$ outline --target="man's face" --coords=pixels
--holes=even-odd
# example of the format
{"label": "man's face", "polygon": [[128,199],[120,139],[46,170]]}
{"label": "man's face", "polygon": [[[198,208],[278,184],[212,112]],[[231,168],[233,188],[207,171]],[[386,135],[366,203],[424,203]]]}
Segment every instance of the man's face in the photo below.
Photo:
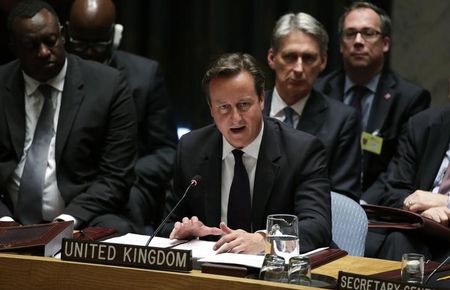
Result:
{"label": "man's face", "polygon": [[113,29],[112,25],[93,25],[87,21],[85,23],[83,20],[70,22],[68,29],[68,43],[67,47],[68,51],[77,55],[82,58],[104,63],[111,57],[112,47],[112,41]]}
{"label": "man's face", "polygon": [[247,72],[242,72],[237,75],[230,77],[217,77],[212,79],[209,85],[210,105],[211,114],[218,129],[229,143],[236,148],[243,148],[250,144],[257,136],[261,130],[262,122],[262,112],[264,105],[262,95],[259,98],[255,90],[253,77]]}
{"label": "man's face", "polygon": [[16,18],[12,26],[12,45],[21,63],[23,69],[27,75],[41,82],[44,82],[56,76],[62,68],[65,60],[64,41],[61,35],[58,21],[52,14],[44,9],[31,18]]}
{"label": "man's face", "polygon": [[326,66],[327,60],[327,55],[320,52],[319,42],[313,37],[300,31],[292,31],[286,37],[282,38],[277,51],[269,48],[268,57],[268,64],[275,72],[275,83],[278,92],[285,102],[290,105],[309,94],[318,75]]}
{"label": "man's face", "polygon": [[[381,34],[381,25],[379,15],[371,9],[365,8],[361,8],[352,11],[345,17],[343,25],[343,35],[341,36],[340,49],[343,57],[344,65],[349,68],[373,68],[376,70],[381,70],[384,60],[384,53],[389,50],[390,38]],[[370,36],[365,36],[362,34],[367,34]]]}

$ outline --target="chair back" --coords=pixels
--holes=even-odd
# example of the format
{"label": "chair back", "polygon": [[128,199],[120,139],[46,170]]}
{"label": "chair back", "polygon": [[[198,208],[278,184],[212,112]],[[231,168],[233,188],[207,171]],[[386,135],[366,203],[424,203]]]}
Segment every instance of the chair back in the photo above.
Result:
{"label": "chair back", "polygon": [[335,192],[331,192],[332,227],[332,233],[333,241],[342,249],[348,252],[349,255],[354,256],[364,256],[365,245],[368,228],[368,221],[366,213],[358,203],[344,195]]}

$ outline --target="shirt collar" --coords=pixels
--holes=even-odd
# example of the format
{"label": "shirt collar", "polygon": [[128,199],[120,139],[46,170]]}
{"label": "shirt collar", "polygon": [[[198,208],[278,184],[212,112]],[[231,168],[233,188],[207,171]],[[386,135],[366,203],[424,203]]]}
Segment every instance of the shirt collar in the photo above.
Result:
{"label": "shirt collar", "polygon": [[[264,128],[264,121],[262,120],[261,130],[257,136],[249,145],[244,148],[240,149],[241,150],[246,154],[256,159],[258,158],[259,151],[262,139]],[[230,154],[232,150],[236,149],[222,136],[223,142],[223,147],[222,160],[224,160],[228,154]]]}
{"label": "shirt collar", "polygon": [[[64,91],[63,90],[65,77],[67,69],[67,59],[66,57],[65,62],[63,67],[60,71],[54,78],[50,79],[44,83],[49,85],[60,92]],[[36,80],[29,76],[23,71],[22,72],[24,78],[25,86],[25,92],[27,96],[31,96],[42,83]]]}
{"label": "shirt collar", "polygon": [[[375,93],[378,85],[379,80],[381,75],[380,74],[376,74],[371,80],[365,84],[361,84],[371,91],[373,93]],[[354,83],[346,74],[345,81],[344,92],[346,95],[349,91],[351,89],[358,84]]]}
{"label": "shirt collar", "polygon": [[[272,100],[271,104],[270,117],[280,117],[284,116],[284,114],[283,109],[288,106],[285,102],[281,97],[275,87],[273,91]],[[294,104],[290,106],[299,116],[301,116],[304,109],[306,103],[310,96],[310,94],[306,95],[308,96],[302,98],[297,102]]]}

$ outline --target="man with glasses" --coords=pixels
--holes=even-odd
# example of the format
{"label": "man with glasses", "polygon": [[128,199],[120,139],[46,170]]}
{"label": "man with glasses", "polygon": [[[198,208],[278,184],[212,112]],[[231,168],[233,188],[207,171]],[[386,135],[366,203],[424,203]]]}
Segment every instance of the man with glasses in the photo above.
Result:
{"label": "man with glasses", "polygon": [[362,129],[361,135],[362,163],[362,200],[368,203],[375,204],[379,203],[379,194],[383,189],[376,178],[382,178],[381,173],[385,171],[397,148],[400,137],[404,132],[407,120],[413,115],[429,106],[430,100],[430,95],[428,91],[421,87],[403,79],[385,66],[385,55],[390,50],[391,22],[389,17],[384,11],[372,4],[365,2],[354,2],[339,19],[340,49],[343,60],[343,69],[333,72],[319,80],[315,86],[321,92],[354,107],[359,113]]}
{"label": "man with glasses", "polygon": [[70,17],[67,28],[67,47],[69,51],[84,58],[107,64],[117,69],[123,73],[127,80],[135,102],[138,115],[138,159],[135,169],[138,178],[131,190],[129,204],[130,214],[136,225],[136,232],[144,232],[144,227],[158,222],[164,202],[166,189],[172,175],[172,167],[174,161],[177,141],[176,128],[169,110],[169,97],[166,91],[163,78],[159,69],[159,64],[155,61],[129,53],[117,50],[122,30],[120,25],[115,24],[116,12],[114,3],[110,0],[75,0],[71,8]]}

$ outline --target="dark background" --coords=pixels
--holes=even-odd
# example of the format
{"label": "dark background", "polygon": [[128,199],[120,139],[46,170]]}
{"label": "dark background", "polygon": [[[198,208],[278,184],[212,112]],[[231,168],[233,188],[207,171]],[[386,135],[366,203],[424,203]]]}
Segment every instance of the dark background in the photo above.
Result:
{"label": "dark background", "polygon": [[[337,24],[339,16],[344,12],[344,7],[355,1],[345,0],[190,0],[186,1],[176,0],[116,0],[117,14],[117,23],[124,24],[124,32],[122,40],[121,49],[160,61],[170,95],[176,121],[178,125],[192,129],[203,126],[211,122],[208,108],[200,85],[203,74],[211,60],[225,52],[243,52],[253,54],[267,73],[266,87],[270,89],[273,85],[273,74],[267,65],[266,56],[270,43],[271,32],[276,21],[281,15],[290,12],[304,12],[310,14],[324,25],[330,36],[328,63],[325,73],[340,67],[339,41],[337,34]],[[17,0],[0,0],[1,40],[0,63],[5,63],[14,58],[7,48],[6,13]],[[71,0],[49,0],[59,14],[62,24],[66,21],[70,8]],[[391,1],[370,1],[390,13]]]}

